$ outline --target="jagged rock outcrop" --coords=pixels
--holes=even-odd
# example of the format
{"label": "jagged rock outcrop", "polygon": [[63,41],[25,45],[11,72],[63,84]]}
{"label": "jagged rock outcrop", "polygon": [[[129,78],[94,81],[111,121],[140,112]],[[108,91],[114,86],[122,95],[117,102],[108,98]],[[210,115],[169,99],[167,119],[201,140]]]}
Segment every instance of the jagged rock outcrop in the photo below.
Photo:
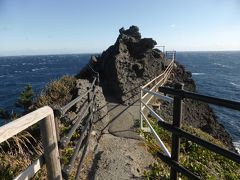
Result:
{"label": "jagged rock outcrop", "polygon": [[107,97],[110,96],[114,98],[117,102],[125,104],[130,104],[136,101],[139,97],[140,88],[139,87],[162,72],[166,66],[166,61],[164,58],[164,54],[158,49],[153,48],[157,43],[151,38],[142,38],[138,27],[132,26],[126,30],[122,27],[119,31],[119,35],[114,45],[111,46],[98,57],[92,56],[89,62],[85,67],[79,74],[78,78],[79,77],[87,79],[91,79],[92,75],[92,71],[91,68],[99,72],[104,93]]}
{"label": "jagged rock outcrop", "polygon": [[126,30],[122,27],[119,31],[120,33],[114,45],[111,46],[99,56],[97,61],[101,63],[100,74],[103,85],[104,93],[108,95],[114,96],[118,102],[125,104],[131,104],[139,98],[139,87],[145,83],[149,80],[153,78],[158,74],[165,68],[164,61],[164,54],[159,50],[153,48],[157,43],[153,39],[149,38],[141,38],[138,27],[132,26]]}

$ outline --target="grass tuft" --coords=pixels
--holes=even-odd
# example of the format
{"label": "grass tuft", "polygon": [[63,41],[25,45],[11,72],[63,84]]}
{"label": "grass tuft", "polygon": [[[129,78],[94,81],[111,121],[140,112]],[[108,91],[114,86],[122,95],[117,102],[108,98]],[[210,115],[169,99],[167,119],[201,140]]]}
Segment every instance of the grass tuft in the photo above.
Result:
{"label": "grass tuft", "polygon": [[76,78],[72,76],[64,76],[59,79],[53,81],[49,83],[43,91],[42,91],[40,95],[37,99],[35,105],[38,108],[47,105],[53,105],[58,104],[59,106],[63,105],[71,98],[70,95],[73,90],[75,86],[76,80]]}

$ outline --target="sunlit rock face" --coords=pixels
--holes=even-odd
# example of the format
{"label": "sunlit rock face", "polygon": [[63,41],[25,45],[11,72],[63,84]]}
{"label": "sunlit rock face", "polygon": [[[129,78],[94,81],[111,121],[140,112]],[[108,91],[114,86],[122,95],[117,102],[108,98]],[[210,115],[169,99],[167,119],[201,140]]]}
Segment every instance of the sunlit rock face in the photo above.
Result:
{"label": "sunlit rock face", "polygon": [[111,46],[105,51],[102,54],[97,60],[102,63],[101,76],[102,81],[104,90],[108,93],[115,97],[120,103],[127,104],[131,104],[139,98],[140,86],[144,84],[148,81],[156,76],[162,72],[165,68],[164,64],[164,54],[159,50],[153,48],[157,43],[151,38],[142,38],[138,27],[132,26],[126,30],[122,27],[119,31],[119,35],[114,45]]}

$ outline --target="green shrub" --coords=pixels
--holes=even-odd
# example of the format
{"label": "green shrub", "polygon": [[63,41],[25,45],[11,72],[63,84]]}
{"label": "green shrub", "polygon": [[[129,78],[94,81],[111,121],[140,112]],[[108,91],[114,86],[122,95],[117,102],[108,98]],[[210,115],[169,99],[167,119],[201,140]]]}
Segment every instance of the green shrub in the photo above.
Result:
{"label": "green shrub", "polygon": [[23,91],[22,91],[15,104],[18,107],[22,107],[26,112],[30,106],[31,106],[33,102],[34,92],[31,85],[29,84],[28,84]]}
{"label": "green shrub", "polygon": [[61,106],[61,105],[65,104],[68,99],[69,101],[70,92],[74,89],[76,80],[75,77],[71,76],[64,76],[59,79],[51,82],[50,82],[42,92],[40,96],[37,99],[35,105],[38,108],[46,105],[50,105],[57,104]]}

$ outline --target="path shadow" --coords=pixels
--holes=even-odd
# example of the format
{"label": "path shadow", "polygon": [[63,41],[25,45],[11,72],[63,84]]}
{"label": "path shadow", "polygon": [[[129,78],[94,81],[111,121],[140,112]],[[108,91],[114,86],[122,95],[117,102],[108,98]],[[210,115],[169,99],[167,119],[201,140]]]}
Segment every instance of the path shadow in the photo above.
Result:
{"label": "path shadow", "polygon": [[94,179],[95,179],[96,171],[98,167],[98,162],[100,161],[102,153],[103,153],[103,151],[99,151],[95,156],[93,160],[93,163],[89,172],[88,173],[88,179],[91,179],[89,180]]}
{"label": "path shadow", "polygon": [[98,144],[103,134],[107,134],[103,132],[107,129],[105,128],[108,128],[110,124],[114,121],[128,109],[140,100],[137,100],[132,103],[133,104],[127,105],[117,104],[111,108],[110,109],[108,105],[110,104],[109,102],[105,105],[108,106],[108,114],[112,111],[120,106],[121,106],[125,107],[117,114],[111,119],[109,121],[105,126],[100,132],[100,134],[98,138],[97,137],[97,142]]}

